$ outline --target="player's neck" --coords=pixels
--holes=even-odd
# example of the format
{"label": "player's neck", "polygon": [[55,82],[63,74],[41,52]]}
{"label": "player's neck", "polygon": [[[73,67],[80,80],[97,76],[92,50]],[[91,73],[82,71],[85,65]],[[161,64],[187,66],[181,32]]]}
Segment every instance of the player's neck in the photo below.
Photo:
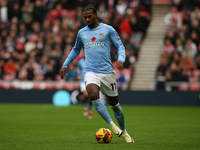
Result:
{"label": "player's neck", "polygon": [[99,26],[101,24],[97,21],[93,27],[94,28],[90,28],[93,29]]}

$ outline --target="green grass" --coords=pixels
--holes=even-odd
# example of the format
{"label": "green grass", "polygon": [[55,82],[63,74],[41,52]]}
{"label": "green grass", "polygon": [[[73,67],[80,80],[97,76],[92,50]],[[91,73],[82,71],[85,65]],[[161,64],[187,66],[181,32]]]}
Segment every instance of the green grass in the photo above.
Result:
{"label": "green grass", "polygon": [[[0,104],[0,149],[3,150],[79,150],[100,150],[104,149],[109,150],[200,150],[200,107],[186,107],[142,106],[129,106],[121,105],[124,111],[126,124],[127,129],[130,135],[134,138],[135,142],[134,144],[126,144],[123,139],[114,136],[110,144],[98,144],[95,139],[95,131],[101,127],[109,127],[99,116],[95,110],[92,119],[89,119],[83,116],[83,106],[78,105],[74,106],[74,105],[67,107],[56,107],[52,105],[38,104]],[[113,113],[109,107],[107,107],[115,123],[116,121],[114,118]]]}

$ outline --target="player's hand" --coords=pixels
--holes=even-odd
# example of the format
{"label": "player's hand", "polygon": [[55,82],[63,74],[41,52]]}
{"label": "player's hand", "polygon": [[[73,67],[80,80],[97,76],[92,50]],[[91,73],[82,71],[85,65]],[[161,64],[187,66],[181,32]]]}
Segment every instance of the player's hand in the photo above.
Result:
{"label": "player's hand", "polygon": [[77,79],[80,80],[81,80],[81,74],[78,74]]}
{"label": "player's hand", "polygon": [[117,68],[120,70],[124,69],[123,68],[123,63],[121,61],[117,61],[116,64]]}
{"label": "player's hand", "polygon": [[67,75],[67,68],[62,68],[60,71],[60,75],[61,79],[64,79],[64,74]]}

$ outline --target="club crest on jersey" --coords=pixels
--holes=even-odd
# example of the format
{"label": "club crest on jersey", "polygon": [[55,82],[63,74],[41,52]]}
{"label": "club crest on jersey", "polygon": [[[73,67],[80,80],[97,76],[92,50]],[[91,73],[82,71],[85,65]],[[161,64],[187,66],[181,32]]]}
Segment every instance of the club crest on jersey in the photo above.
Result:
{"label": "club crest on jersey", "polygon": [[96,37],[92,37],[91,40],[94,42],[96,39]]}
{"label": "club crest on jersey", "polygon": [[104,38],[104,33],[99,33],[99,38]]}

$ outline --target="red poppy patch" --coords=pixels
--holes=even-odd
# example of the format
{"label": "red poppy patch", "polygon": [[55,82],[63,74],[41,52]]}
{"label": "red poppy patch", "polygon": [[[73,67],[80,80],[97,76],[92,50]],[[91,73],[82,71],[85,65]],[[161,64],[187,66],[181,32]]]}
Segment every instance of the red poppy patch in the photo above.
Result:
{"label": "red poppy patch", "polygon": [[96,37],[92,37],[91,40],[94,42],[96,39]]}

